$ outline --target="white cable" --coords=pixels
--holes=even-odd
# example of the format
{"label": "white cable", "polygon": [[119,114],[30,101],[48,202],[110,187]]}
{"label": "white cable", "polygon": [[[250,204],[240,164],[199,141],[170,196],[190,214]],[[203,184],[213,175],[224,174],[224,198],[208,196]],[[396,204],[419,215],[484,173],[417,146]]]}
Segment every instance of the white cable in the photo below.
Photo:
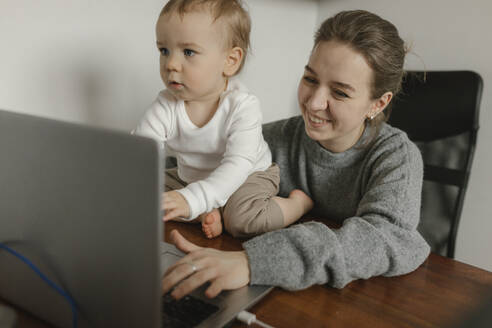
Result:
{"label": "white cable", "polygon": [[257,319],[256,320],[256,315],[247,311],[242,311],[237,315],[236,319],[248,325],[248,326],[252,324],[256,324],[262,327],[267,328],[275,328],[271,326]]}

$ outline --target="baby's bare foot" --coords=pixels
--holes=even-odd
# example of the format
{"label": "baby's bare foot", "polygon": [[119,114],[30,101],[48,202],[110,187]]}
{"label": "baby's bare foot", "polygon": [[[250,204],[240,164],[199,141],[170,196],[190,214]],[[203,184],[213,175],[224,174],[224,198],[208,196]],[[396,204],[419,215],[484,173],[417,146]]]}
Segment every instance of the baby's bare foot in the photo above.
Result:
{"label": "baby's bare foot", "polygon": [[205,233],[206,237],[210,239],[219,236],[222,232],[222,224],[220,211],[217,209],[215,209],[210,212],[206,213],[201,216],[202,230]]}

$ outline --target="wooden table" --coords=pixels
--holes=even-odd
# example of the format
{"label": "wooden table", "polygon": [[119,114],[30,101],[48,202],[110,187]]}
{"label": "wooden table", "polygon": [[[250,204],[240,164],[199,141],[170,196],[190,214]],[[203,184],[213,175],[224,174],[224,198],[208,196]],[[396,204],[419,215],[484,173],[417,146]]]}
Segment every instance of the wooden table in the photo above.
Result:
{"label": "wooden table", "polygon": [[[341,290],[321,285],[311,287],[303,291],[289,292],[276,288],[250,310],[261,320],[277,328],[292,327],[446,327],[454,323],[483,300],[492,289],[492,273],[436,254],[431,254],[421,267],[409,274],[397,277],[377,277],[366,280],[354,281]],[[209,241],[203,236],[199,226],[173,222],[166,225],[165,233],[167,240],[171,229],[177,229],[189,240],[201,246],[218,248],[225,250],[241,250],[241,241],[224,234],[218,238]],[[26,313],[19,310],[20,321],[18,327],[51,327]],[[232,327],[247,327],[236,322]]]}

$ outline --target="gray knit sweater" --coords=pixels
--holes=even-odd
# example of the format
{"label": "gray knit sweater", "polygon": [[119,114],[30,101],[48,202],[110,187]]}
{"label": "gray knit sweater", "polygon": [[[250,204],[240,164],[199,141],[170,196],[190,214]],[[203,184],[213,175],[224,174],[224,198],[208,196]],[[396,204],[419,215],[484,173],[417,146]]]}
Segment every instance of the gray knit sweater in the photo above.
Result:
{"label": "gray knit sweater", "polygon": [[419,220],[423,165],[419,150],[407,137],[405,132],[384,124],[376,138],[368,144],[370,129],[366,128],[359,142],[352,148],[342,153],[333,153],[325,149],[305,134],[303,118],[299,116],[268,124],[264,128],[264,135],[271,148],[274,160],[281,168],[280,196],[287,196],[292,189],[301,189],[313,199],[315,205],[311,215],[337,222],[343,225],[338,229],[330,229],[325,224],[317,222],[295,224],[288,228],[264,234],[242,244],[249,259],[251,274],[251,284],[263,284],[279,286],[291,290],[302,289],[315,284],[327,284],[339,288],[356,279],[365,279],[377,275],[391,276],[404,274],[413,271],[425,260],[429,253],[429,247],[416,229]]}

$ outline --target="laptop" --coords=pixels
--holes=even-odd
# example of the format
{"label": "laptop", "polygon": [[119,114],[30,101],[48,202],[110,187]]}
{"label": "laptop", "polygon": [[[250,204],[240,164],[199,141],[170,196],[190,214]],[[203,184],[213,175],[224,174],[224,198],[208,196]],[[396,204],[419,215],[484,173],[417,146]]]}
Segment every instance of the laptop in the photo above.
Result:
{"label": "laptop", "polygon": [[[162,303],[166,297],[161,295],[161,274],[183,254],[172,245],[162,242],[163,226],[160,201],[163,183],[163,154],[155,140],[124,133],[0,110],[0,243],[29,259],[45,276],[69,295],[75,303],[75,318],[70,301],[45,282],[28,265],[0,247],[0,298],[31,313],[56,327],[73,327],[75,319],[78,327],[163,327],[163,314],[176,304]],[[217,298],[210,300],[203,296],[203,287],[194,292],[187,301],[195,307],[197,301],[211,302],[212,314],[197,323],[195,327],[221,327],[232,321],[239,312],[250,307],[271,290],[270,286],[247,286],[240,289],[221,293]]]}

